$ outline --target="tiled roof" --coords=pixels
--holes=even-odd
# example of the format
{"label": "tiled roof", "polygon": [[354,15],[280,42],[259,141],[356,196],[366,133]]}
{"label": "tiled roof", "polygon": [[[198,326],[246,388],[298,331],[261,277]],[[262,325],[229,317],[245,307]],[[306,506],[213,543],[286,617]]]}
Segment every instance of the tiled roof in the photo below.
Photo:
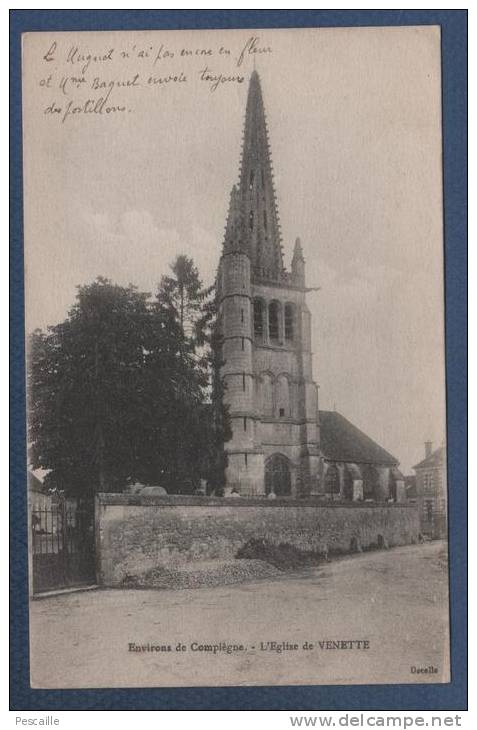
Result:
{"label": "tiled roof", "polygon": [[321,448],[325,457],[331,460],[337,461],[394,465],[398,464],[398,460],[390,454],[340,414],[334,411],[320,411],[321,437]]}
{"label": "tiled roof", "polygon": [[427,468],[435,468],[443,466],[445,462],[445,447],[441,446],[430,454],[430,455],[413,467],[414,469]]}

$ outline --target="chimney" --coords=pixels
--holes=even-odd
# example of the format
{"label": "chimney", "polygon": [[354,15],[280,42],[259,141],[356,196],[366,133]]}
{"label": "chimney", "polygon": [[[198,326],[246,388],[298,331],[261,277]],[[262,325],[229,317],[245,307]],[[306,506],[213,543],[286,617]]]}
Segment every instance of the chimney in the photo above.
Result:
{"label": "chimney", "polygon": [[425,458],[428,458],[432,453],[432,441],[426,441],[425,444]]}

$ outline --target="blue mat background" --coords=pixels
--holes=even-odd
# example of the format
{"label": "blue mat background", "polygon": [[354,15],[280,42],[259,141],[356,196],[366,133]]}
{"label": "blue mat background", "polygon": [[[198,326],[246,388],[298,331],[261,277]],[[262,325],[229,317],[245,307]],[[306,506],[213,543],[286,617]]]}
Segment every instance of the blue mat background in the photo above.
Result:
{"label": "blue mat background", "polygon": [[[387,710],[464,710],[467,706],[467,173],[467,12],[463,10],[322,10],[137,10],[12,10],[10,14],[10,120],[11,225],[10,246],[10,342],[11,394],[10,551],[11,643],[10,648],[11,710]],[[413,25],[438,24],[442,28],[446,318],[447,410],[448,419],[450,560],[452,669],[452,682],[446,685],[335,686],[145,689],[34,690],[29,687],[28,603],[24,354],[24,309],[22,189],[21,33],[29,31],[224,28],[253,28]]]}

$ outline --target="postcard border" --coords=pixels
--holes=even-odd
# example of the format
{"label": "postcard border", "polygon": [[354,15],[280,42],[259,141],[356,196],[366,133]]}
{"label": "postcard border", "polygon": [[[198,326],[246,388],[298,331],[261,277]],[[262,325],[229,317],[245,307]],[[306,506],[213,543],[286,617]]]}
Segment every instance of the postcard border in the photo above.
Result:
{"label": "postcard border", "polygon": [[[295,10],[137,10],[11,10],[10,15],[10,385],[10,602],[10,673],[12,710],[401,710],[467,709],[467,290],[467,11],[463,10]],[[442,33],[445,271],[447,399],[449,482],[452,493],[449,503],[451,615],[451,683],[443,685],[381,685],[136,689],[33,690],[29,684],[28,583],[25,434],[24,317],[21,70],[21,33],[35,31],[248,28],[379,26],[440,25]]]}

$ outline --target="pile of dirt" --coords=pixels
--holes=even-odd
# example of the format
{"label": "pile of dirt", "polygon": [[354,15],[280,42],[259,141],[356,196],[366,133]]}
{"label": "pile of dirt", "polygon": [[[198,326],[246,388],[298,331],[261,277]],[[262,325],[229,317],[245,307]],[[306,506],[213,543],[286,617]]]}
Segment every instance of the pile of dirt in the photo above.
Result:
{"label": "pile of dirt", "polygon": [[165,589],[179,589],[208,587],[238,583],[252,580],[275,577],[279,574],[279,570],[267,563],[256,559],[245,560],[207,561],[198,561],[174,568],[155,567],[137,576],[126,575],[122,582],[122,588]]}
{"label": "pile of dirt", "polygon": [[308,566],[315,566],[322,563],[327,557],[315,551],[308,551],[302,550],[288,543],[274,544],[262,538],[252,538],[239,549],[236,555],[236,558],[242,559],[263,561],[281,570],[293,569]]}

